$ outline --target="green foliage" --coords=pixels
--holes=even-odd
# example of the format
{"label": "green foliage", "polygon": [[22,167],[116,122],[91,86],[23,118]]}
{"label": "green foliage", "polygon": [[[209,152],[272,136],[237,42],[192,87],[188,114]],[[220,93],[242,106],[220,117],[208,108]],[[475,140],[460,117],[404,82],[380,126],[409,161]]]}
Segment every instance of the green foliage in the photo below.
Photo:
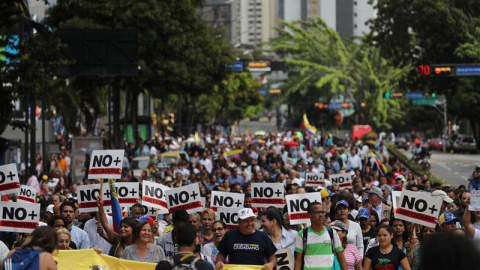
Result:
{"label": "green foliage", "polygon": [[[277,54],[282,55],[289,68],[289,79],[286,83],[282,102],[289,101],[300,113],[317,101],[326,102],[336,95],[340,94],[353,101],[357,110],[361,101],[366,103],[366,123],[370,124],[379,129],[391,129],[393,121],[398,121],[404,114],[399,100],[382,98],[385,92],[396,90],[399,80],[406,75],[408,68],[397,68],[393,66],[385,59],[381,57],[378,49],[354,41],[341,38],[337,32],[327,26],[325,22],[318,18],[314,20],[293,22],[283,22],[283,28],[278,29],[281,36],[270,44]],[[326,122],[318,123],[314,125],[325,126]]]}

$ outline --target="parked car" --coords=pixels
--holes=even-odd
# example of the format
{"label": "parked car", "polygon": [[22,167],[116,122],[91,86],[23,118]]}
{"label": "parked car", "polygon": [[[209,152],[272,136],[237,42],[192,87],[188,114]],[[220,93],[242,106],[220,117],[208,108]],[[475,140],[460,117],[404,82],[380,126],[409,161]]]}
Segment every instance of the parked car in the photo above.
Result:
{"label": "parked car", "polygon": [[443,139],[439,138],[434,138],[430,139],[428,143],[429,143],[430,150],[443,150]]}
{"label": "parked car", "polygon": [[478,149],[476,141],[473,137],[469,136],[458,136],[453,145],[453,150],[456,152],[468,152],[477,153]]}
{"label": "parked car", "polygon": [[398,148],[403,148],[406,152],[409,149],[410,145],[410,141],[408,141],[404,136],[400,136],[395,139],[395,146]]}

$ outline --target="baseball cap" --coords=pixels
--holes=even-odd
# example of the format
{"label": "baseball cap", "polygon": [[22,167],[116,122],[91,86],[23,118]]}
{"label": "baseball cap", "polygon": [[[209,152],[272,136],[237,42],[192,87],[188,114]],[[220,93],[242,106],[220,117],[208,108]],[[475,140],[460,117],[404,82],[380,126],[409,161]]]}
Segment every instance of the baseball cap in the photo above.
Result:
{"label": "baseball cap", "polygon": [[438,197],[443,198],[441,199],[447,203],[452,203],[453,201],[454,200],[449,197],[448,196],[443,190],[437,190],[433,192],[432,191],[431,196],[436,197]]}
{"label": "baseball cap", "polygon": [[338,207],[338,206],[342,205],[348,208],[350,208],[348,202],[344,200],[340,200],[340,201],[336,203],[335,208],[336,210]]}
{"label": "baseball cap", "polygon": [[338,220],[335,221],[329,224],[329,226],[337,230],[338,231],[344,231],[348,233],[348,230],[345,224],[345,223],[342,222]]}
{"label": "baseball cap", "polygon": [[396,180],[400,179],[403,181],[401,182],[406,182],[406,179],[404,175],[398,175],[396,178]]}
{"label": "baseball cap", "polygon": [[445,223],[449,223],[453,221],[461,221],[450,212],[446,212],[442,214],[441,214],[439,218],[439,224],[441,225]]}
{"label": "baseball cap", "polygon": [[370,214],[368,210],[368,209],[362,207],[358,209],[358,213],[356,217],[356,219],[364,218],[368,219],[370,218]]}
{"label": "baseball cap", "polygon": [[238,213],[238,218],[243,220],[251,217],[256,217],[256,215],[251,208],[242,208]]}
{"label": "baseball cap", "polygon": [[374,194],[380,197],[382,197],[382,190],[380,188],[376,187],[372,187],[369,191],[366,192],[369,194]]}
{"label": "baseball cap", "polygon": [[392,191],[390,186],[386,184],[382,185],[380,189],[383,191],[388,190],[391,194],[391,190]]}
{"label": "baseball cap", "polygon": [[243,167],[247,167],[247,163],[244,161],[242,162],[241,163],[242,168]]}
{"label": "baseball cap", "polygon": [[47,206],[46,211],[47,212],[49,212],[53,214],[54,212],[54,206],[55,205],[51,204]]}
{"label": "baseball cap", "polygon": [[321,194],[321,198],[324,199],[324,198],[333,196],[335,195],[328,190],[326,189],[321,189],[320,194]]}

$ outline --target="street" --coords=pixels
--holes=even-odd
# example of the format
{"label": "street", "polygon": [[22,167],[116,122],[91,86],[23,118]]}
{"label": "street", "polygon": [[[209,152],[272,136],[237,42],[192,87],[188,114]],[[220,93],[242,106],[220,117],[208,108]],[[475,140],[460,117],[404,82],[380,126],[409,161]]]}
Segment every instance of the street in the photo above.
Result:
{"label": "street", "polygon": [[[445,183],[455,186],[463,185],[467,186],[468,182],[467,180],[471,175],[477,165],[480,165],[480,155],[476,154],[456,154],[437,152],[431,152],[431,172],[438,177],[445,179]],[[411,152],[403,152],[410,158],[412,156]]]}

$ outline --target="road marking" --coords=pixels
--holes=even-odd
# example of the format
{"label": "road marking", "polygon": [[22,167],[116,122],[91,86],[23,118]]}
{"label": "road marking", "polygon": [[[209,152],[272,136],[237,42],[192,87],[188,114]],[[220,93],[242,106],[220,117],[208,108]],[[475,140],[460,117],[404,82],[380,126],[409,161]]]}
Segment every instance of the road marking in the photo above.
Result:
{"label": "road marking", "polygon": [[452,169],[444,164],[443,162],[438,162],[438,164],[437,165],[449,171],[452,171]]}

